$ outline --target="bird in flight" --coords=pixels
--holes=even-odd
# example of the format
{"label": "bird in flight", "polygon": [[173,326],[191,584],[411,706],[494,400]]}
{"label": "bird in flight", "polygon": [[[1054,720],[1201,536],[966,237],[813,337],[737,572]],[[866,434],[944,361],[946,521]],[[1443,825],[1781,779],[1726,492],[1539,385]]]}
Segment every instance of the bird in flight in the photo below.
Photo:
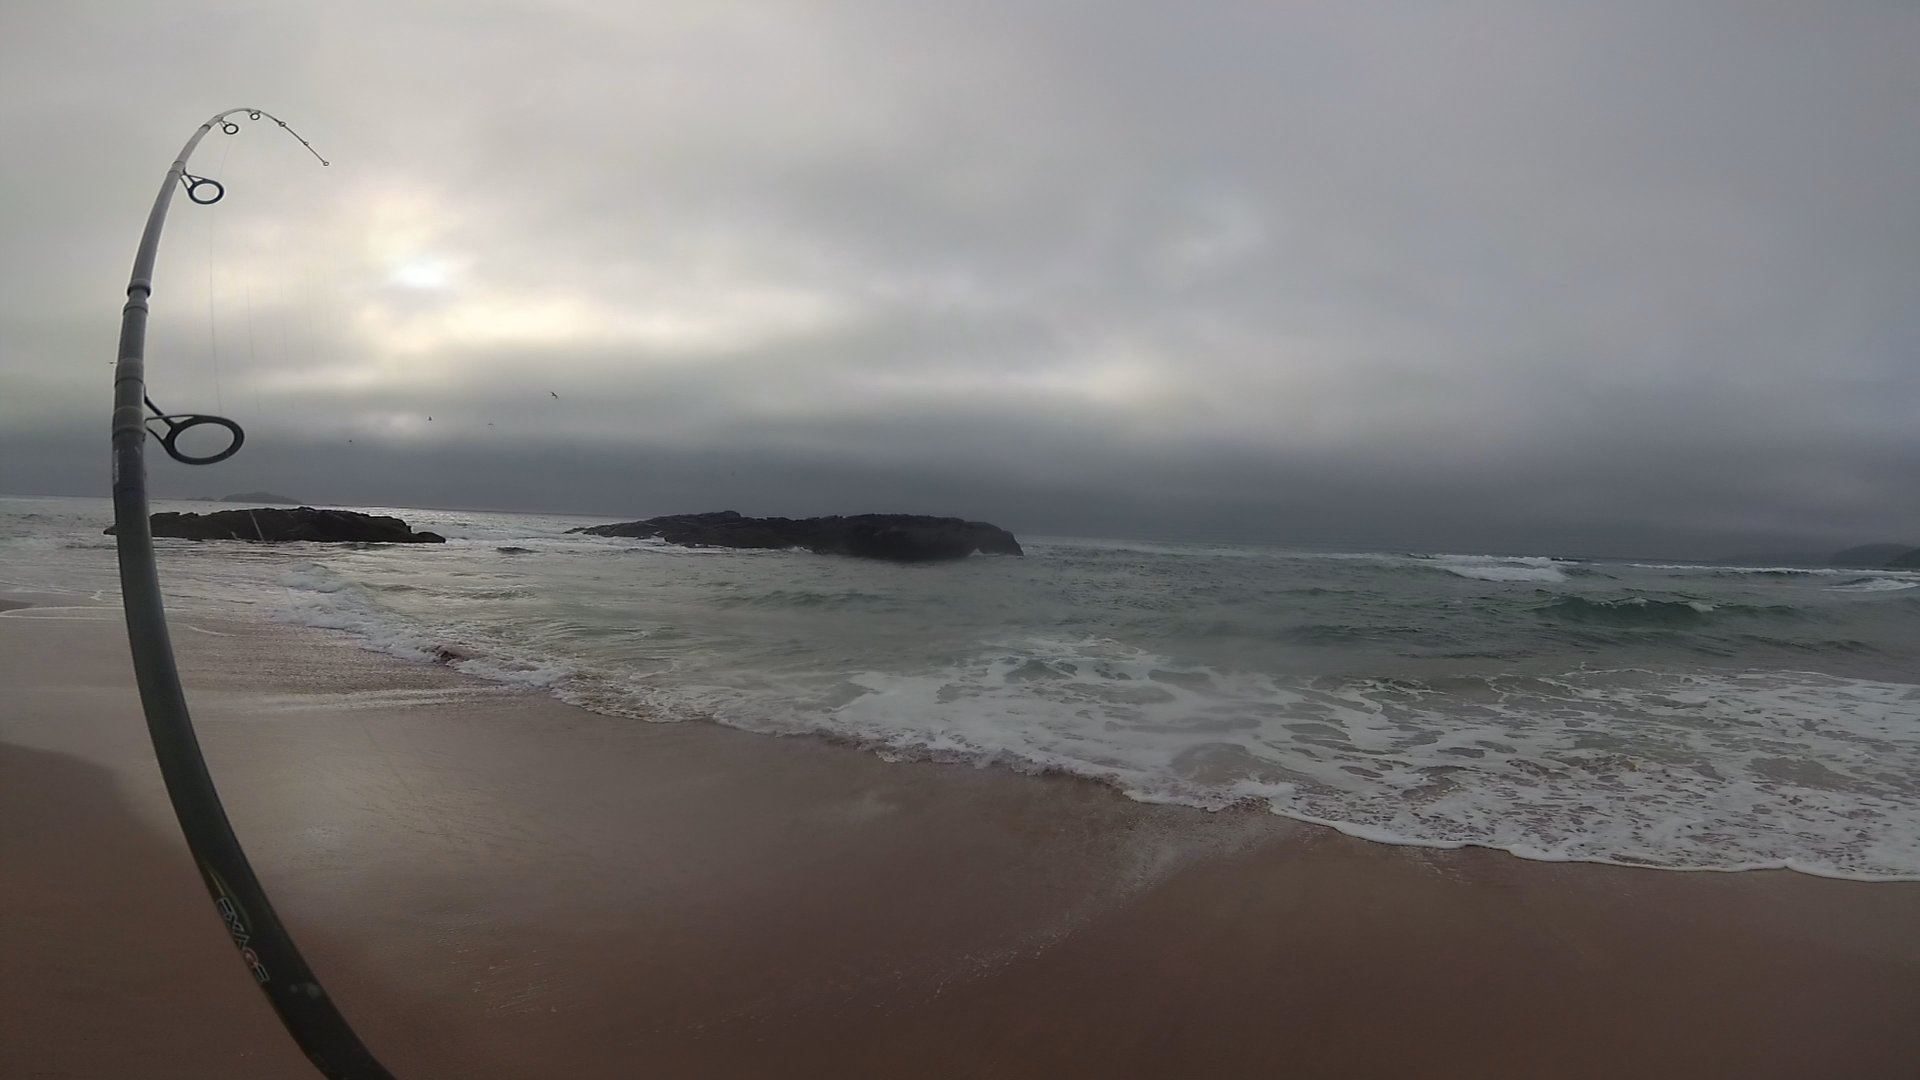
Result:
{"label": "bird in flight", "polygon": [[556,392],[549,390],[550,396],[557,400],[559,399],[559,395]]}

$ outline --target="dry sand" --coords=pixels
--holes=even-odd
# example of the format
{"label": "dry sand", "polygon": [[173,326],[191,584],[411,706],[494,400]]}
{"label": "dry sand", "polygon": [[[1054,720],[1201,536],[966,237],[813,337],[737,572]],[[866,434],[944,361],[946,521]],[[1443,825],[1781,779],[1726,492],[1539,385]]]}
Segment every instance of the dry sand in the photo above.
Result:
{"label": "dry sand", "polygon": [[[1526,862],[1498,853],[1380,846],[1254,812],[1217,814],[1135,804],[1095,784],[955,766],[893,764],[825,741],[600,717],[544,698],[373,655],[322,632],[175,618],[176,644],[208,761],[262,879],[315,969],[369,1045],[402,1078],[705,1076],[1570,1076],[1913,1077],[1920,1045],[1920,885],[1831,881],[1787,873],[1707,874]],[[233,953],[189,864],[151,760],[116,609],[55,609],[46,597],[14,596],[41,605],[0,614],[0,1077],[311,1077]]]}

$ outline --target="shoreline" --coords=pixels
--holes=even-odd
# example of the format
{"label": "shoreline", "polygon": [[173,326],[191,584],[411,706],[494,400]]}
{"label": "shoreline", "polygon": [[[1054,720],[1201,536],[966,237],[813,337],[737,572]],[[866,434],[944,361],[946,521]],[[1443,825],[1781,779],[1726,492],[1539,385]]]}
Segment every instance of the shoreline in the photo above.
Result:
{"label": "shoreline", "polygon": [[[1278,810],[1259,797],[1249,797],[1238,803],[1215,807],[1135,796],[1116,778],[1090,775],[1055,766],[1023,768],[995,761],[948,760],[932,756],[885,758],[879,745],[851,736],[821,731],[769,732],[712,721],[711,725],[763,738],[810,741],[883,759],[888,764],[1000,770],[1045,781],[1079,783],[1138,804],[1218,816],[1253,815],[1331,831],[1353,839],[1384,846],[1443,851],[1481,851],[1543,864],[1576,864],[1673,873],[1745,874],[1779,872],[1828,880],[1870,883],[1920,883],[1920,874],[1875,874],[1863,872],[1829,872],[1790,863],[1754,864],[1734,866],[1672,865],[1615,858],[1559,857],[1474,841],[1439,841],[1407,837],[1355,823]],[[471,672],[460,665],[471,658],[458,646],[442,645],[434,658],[414,646],[384,645],[353,630],[270,620],[265,624],[295,635],[317,634],[345,643],[383,663],[442,668],[457,679],[546,700],[618,723],[697,723],[701,721],[656,721],[632,712],[611,710],[573,699],[545,684],[530,683],[504,674]],[[0,613],[43,605],[0,598]],[[180,620],[187,631],[220,636],[228,632],[206,630]],[[110,620],[119,627],[119,609],[114,606]],[[63,607],[56,610],[85,610]]]}
{"label": "shoreline", "polygon": [[[388,1067],[401,1076],[850,1075],[1050,1076],[1055,1075],[1903,1075],[1920,1047],[1920,886],[1765,871],[1704,874],[1525,860],[1497,851],[1384,845],[1273,815],[1145,804],[1085,779],[925,762],[896,763],[820,738],[775,738],[716,725],[622,721],[437,666],[382,657],[340,633],[197,618],[176,620],[175,644],[209,766],[269,893],[332,995]],[[0,898],[0,1015],[0,1075],[311,1076],[231,953],[192,873],[147,749],[117,608],[0,621],[0,794],[8,883]]]}
{"label": "shoreline", "polygon": [[[847,734],[825,731],[770,731],[707,720],[715,726],[767,738],[808,739],[878,757],[892,764],[930,764],[951,767],[991,768],[1043,779],[1061,778],[1089,784],[1140,805],[1176,808],[1206,814],[1253,814],[1315,828],[1323,828],[1366,843],[1440,851],[1478,850],[1543,864],[1575,864],[1676,873],[1736,874],[1782,872],[1829,880],[1871,883],[1920,883],[1920,873],[1886,873],[1831,869],[1788,861],[1731,865],[1676,865],[1618,857],[1566,856],[1478,841],[1432,840],[1408,836],[1370,825],[1276,808],[1261,796],[1246,796],[1237,802],[1212,807],[1178,799],[1137,795],[1122,779],[1049,764],[1032,764],[1031,768],[1005,762],[907,751]],[[467,671],[467,662],[491,663],[491,657],[471,654],[463,644],[422,645],[395,640],[379,641],[362,631],[276,620],[273,624],[297,632],[318,632],[336,636],[385,662],[435,665],[459,677],[511,690],[533,694],[616,721],[659,723],[637,713],[590,703],[546,683],[530,682],[494,667],[491,671]]]}

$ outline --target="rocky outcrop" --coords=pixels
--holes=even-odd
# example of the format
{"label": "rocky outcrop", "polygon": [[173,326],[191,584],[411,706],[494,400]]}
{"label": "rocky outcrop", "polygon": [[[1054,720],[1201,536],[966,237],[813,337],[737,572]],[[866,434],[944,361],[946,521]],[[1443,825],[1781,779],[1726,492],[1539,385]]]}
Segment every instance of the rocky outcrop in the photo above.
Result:
{"label": "rocky outcrop", "polygon": [[1909,544],[1895,543],[1874,543],[1846,549],[1831,556],[1828,562],[1829,566],[1857,569],[1920,569],[1920,549]]}
{"label": "rocky outcrop", "polygon": [[943,517],[877,514],[799,519],[746,517],[732,510],[712,513],[661,516],[641,521],[577,528],[570,532],[613,537],[656,538],[681,546],[771,549],[800,548],[820,554],[833,554],[907,562],[919,562],[963,558],[974,553],[1020,555],[1024,553],[1013,534],[990,524]]}
{"label": "rocky outcrop", "polygon": [[[419,543],[445,543],[445,537],[426,531],[416,532],[402,519],[341,510],[317,509],[303,506],[293,510],[264,508],[218,511],[205,514],[164,512],[150,515],[150,523],[153,536],[202,540],[243,540],[260,542]],[[116,529],[110,525],[104,532],[112,536]]]}

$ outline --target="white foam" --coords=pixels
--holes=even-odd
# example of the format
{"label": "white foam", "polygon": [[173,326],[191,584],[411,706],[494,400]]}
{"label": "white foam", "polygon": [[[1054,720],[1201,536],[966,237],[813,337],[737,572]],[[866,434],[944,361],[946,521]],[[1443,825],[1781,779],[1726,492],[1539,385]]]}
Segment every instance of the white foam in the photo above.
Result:
{"label": "white foam", "polygon": [[[491,680],[540,689],[595,710],[650,719],[709,719],[750,730],[837,735],[895,760],[922,759],[1071,773],[1107,782],[1135,799],[1215,809],[1249,803],[1376,841],[1437,847],[1486,846],[1530,858],[1717,870],[1780,867],[1844,878],[1920,878],[1920,729],[1920,687],[1799,673],[1702,674],[1583,670],[1554,677],[1455,678],[1442,686],[1386,679],[1310,678],[1209,669],[1101,638],[1016,638],[941,666],[847,672],[830,661],[787,671],[729,666],[712,650],[657,658],[515,631],[496,606],[476,610],[477,626],[445,620],[446,606],[363,588],[323,565],[303,564],[285,570],[281,618],[352,632],[371,648],[416,660],[437,659],[446,644],[462,647],[453,667]],[[1455,572],[1508,569],[1559,574],[1562,564],[1545,558],[1371,556]],[[416,621],[381,605],[403,601],[428,614]]]}
{"label": "white foam", "polygon": [[562,685],[572,673],[571,665],[554,662],[543,663],[511,660],[494,657],[475,657],[452,661],[449,666],[464,673],[493,681],[531,688],[546,689]]}
{"label": "white foam", "polygon": [[350,632],[369,649],[410,660],[432,661],[438,658],[442,646],[438,635],[407,624],[391,613],[376,609],[363,589],[334,572],[316,564],[300,564],[287,571],[283,580],[287,587],[284,604],[271,613],[278,619],[317,628]]}
{"label": "white foam", "polygon": [[[797,695],[792,706],[727,687],[687,688],[679,704],[693,713],[757,731],[821,731],[860,743],[893,760],[925,759],[1067,772],[1111,783],[1136,799],[1216,809],[1255,800],[1278,813],[1377,841],[1438,847],[1485,846],[1544,861],[1578,860],[1679,869],[1790,868],[1828,876],[1884,880],[1920,877],[1920,687],[1804,674],[1674,675],[1632,671],[1582,671],[1552,678],[1499,676],[1474,692],[1387,680],[1281,679],[1187,667],[1110,642],[1028,642],[929,675],[864,672],[851,678],[850,700],[826,706]],[[648,706],[673,708],[676,695],[654,689]]]}
{"label": "white foam", "polygon": [[[1745,574],[1779,576],[1807,576],[1812,577],[1857,576],[1864,572],[1855,568],[1778,566],[1763,567],[1698,564],[1663,564],[1629,563],[1632,568],[1668,571],[1719,574]],[[1920,572],[1890,570],[1875,572],[1893,578],[1902,578],[1920,583]]]}
{"label": "white foam", "polygon": [[1563,582],[1567,580],[1560,561],[1546,557],[1508,557],[1484,555],[1434,555],[1424,561],[1458,576],[1480,580],[1506,582]]}
{"label": "white foam", "polygon": [[1460,577],[1494,582],[1563,582],[1568,579],[1563,569],[1576,561],[1543,556],[1506,556],[1479,554],[1442,554],[1420,555],[1372,553],[1290,552],[1291,557],[1307,559],[1368,562],[1392,566],[1425,568],[1445,571]]}
{"label": "white foam", "polygon": [[534,689],[555,689],[565,686],[574,672],[573,665],[547,658],[526,656],[523,651],[491,640],[479,627],[469,634],[449,634],[416,625],[394,612],[380,608],[363,587],[318,564],[303,564],[290,569],[282,580],[287,587],[285,603],[273,613],[277,618],[311,627],[349,632],[370,650],[410,660],[446,662],[452,669],[494,682]]}
{"label": "white foam", "polygon": [[1920,580],[1879,577],[1871,579],[1828,587],[1828,591],[1863,592],[1877,592],[1900,591],[1920,587]]}

